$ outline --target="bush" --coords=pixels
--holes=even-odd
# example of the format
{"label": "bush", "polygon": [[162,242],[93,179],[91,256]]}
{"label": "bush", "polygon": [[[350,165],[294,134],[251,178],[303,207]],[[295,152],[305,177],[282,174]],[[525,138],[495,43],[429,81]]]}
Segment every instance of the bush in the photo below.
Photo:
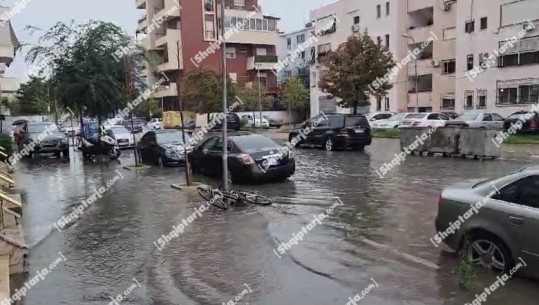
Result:
{"label": "bush", "polygon": [[0,146],[4,148],[6,153],[10,156],[13,152],[12,146],[13,144],[12,140],[10,136],[5,134],[0,134]]}

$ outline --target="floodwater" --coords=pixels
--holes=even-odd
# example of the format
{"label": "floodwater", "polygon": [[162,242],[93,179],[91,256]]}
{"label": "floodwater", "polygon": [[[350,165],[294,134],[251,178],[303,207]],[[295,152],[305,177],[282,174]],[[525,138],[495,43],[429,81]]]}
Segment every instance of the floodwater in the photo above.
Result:
{"label": "floodwater", "polygon": [[[184,232],[158,249],[158,239],[164,234],[168,234],[202,204],[196,199],[171,188],[169,184],[183,181],[182,168],[149,168],[137,172],[126,170],[121,166],[134,162],[130,151],[124,151],[120,164],[87,164],[74,153],[69,160],[38,158],[21,162],[16,170],[16,181],[27,197],[23,212],[26,240],[30,247],[29,267],[31,277],[62,255],[67,258],[30,289],[21,304],[29,305],[46,304],[109,304],[112,297],[124,294],[123,304],[200,304],[343,305],[370,286],[361,304],[383,305],[404,304],[446,305],[471,303],[477,294],[497,280],[494,274],[481,274],[473,282],[469,291],[460,290],[454,270],[457,266],[457,256],[432,245],[429,239],[435,234],[433,225],[440,191],[444,186],[463,179],[498,176],[532,163],[534,159],[484,161],[412,156],[382,179],[375,171],[385,162],[389,162],[399,150],[398,141],[377,139],[365,152],[328,152],[315,149],[296,150],[297,172],[289,181],[283,183],[239,187],[243,189],[255,189],[272,198],[275,202],[271,207],[235,206],[226,211],[210,208],[186,225]],[[537,304],[539,293],[536,282],[515,278],[490,295],[484,304],[503,305],[511,303],[522,305]],[[319,225],[310,225],[301,241],[286,251],[276,251],[279,244],[289,240],[333,204],[337,195],[343,201]],[[59,230],[54,225],[102,186],[108,189],[77,218]]]}

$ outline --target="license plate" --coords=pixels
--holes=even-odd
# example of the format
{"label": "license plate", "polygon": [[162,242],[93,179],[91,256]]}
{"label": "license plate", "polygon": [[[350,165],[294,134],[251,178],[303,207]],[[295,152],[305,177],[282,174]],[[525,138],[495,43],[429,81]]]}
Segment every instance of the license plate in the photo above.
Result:
{"label": "license plate", "polygon": [[361,128],[357,129],[355,129],[355,132],[358,133],[364,133],[365,130]]}
{"label": "license plate", "polygon": [[273,165],[277,165],[278,163],[278,161],[277,160],[273,158],[269,158],[268,160],[267,158],[268,164],[268,165],[273,166]]}

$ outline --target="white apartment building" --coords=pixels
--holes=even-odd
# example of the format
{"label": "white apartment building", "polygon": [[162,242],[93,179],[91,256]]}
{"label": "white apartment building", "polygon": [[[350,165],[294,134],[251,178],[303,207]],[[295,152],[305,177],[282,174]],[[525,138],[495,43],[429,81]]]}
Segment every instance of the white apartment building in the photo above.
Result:
{"label": "white apartment building", "polygon": [[[507,116],[519,110],[530,110],[530,104],[539,104],[539,0],[458,0],[457,42],[457,62],[456,89],[457,103],[453,106],[457,112],[472,109],[487,109],[498,113],[503,116]],[[485,69],[477,70],[480,63],[488,59],[488,64],[483,65]],[[511,44],[506,44],[506,40],[514,39]]]}
{"label": "white apartment building", "polygon": [[314,34],[314,27],[310,22],[302,29],[297,31],[286,33],[281,33],[279,36],[280,40],[277,46],[277,55],[282,68],[278,72],[278,82],[280,83],[284,77],[295,75],[306,82],[304,83],[309,83],[309,73],[310,67],[314,62],[315,58],[316,40],[311,39]]}
{"label": "white apartment building", "polygon": [[[0,97],[6,97],[10,100],[14,98],[15,92],[20,88],[20,80],[16,77],[5,76],[5,72],[14,59],[15,55],[15,51],[19,46],[19,42],[10,21],[8,19],[0,20],[6,23],[0,27]],[[9,13],[10,8],[4,7],[0,7],[0,16],[5,16],[4,13]],[[1,114],[9,114],[9,109],[1,109]]]}

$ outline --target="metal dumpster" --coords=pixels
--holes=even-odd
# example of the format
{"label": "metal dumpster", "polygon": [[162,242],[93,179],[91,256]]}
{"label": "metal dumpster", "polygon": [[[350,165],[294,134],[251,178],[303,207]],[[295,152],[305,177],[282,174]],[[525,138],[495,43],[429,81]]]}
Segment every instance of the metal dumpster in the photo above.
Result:
{"label": "metal dumpster", "polygon": [[501,145],[497,144],[494,140],[500,133],[500,130],[477,128],[462,128],[460,132],[459,147],[459,153],[463,155],[471,155],[477,157],[491,157],[495,158],[501,156]]}
{"label": "metal dumpster", "polygon": [[[424,135],[428,134],[429,128],[417,127],[408,127],[404,128],[399,128],[400,134],[400,141],[401,151],[404,151],[404,148],[406,148],[411,152],[423,152],[427,151],[430,146],[430,137],[425,137]],[[423,139],[420,138],[423,136]]]}
{"label": "metal dumpster", "polygon": [[431,153],[454,154],[458,153],[459,136],[460,132],[460,128],[455,126],[456,127],[441,127],[437,128],[435,132],[430,135],[430,143],[428,148],[428,152]]}

